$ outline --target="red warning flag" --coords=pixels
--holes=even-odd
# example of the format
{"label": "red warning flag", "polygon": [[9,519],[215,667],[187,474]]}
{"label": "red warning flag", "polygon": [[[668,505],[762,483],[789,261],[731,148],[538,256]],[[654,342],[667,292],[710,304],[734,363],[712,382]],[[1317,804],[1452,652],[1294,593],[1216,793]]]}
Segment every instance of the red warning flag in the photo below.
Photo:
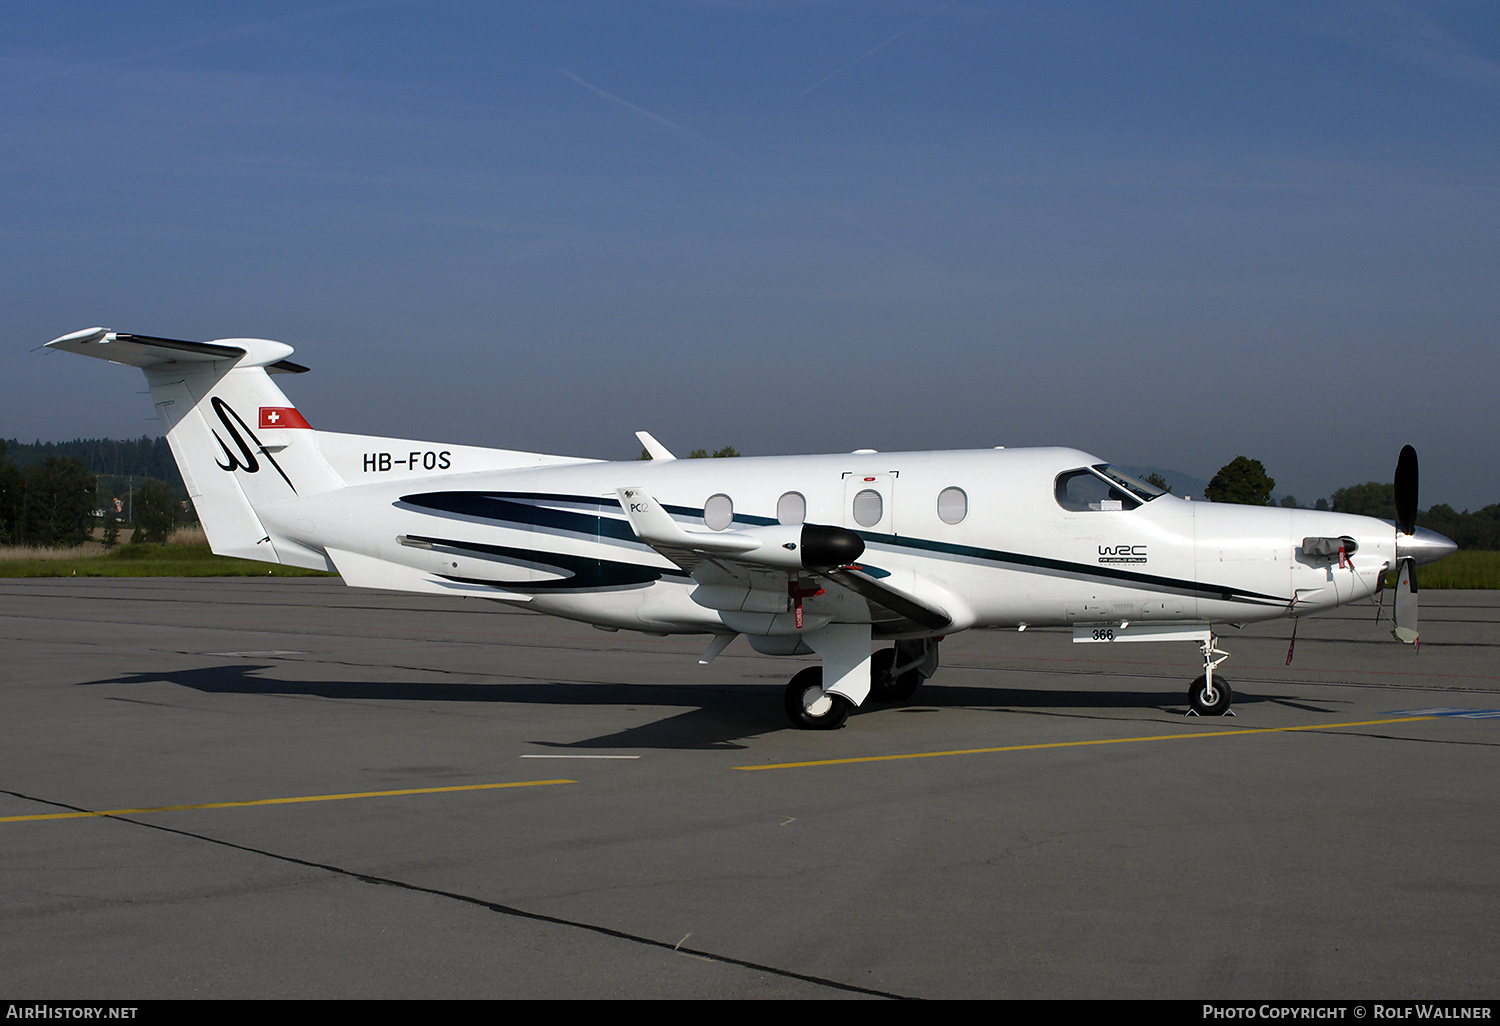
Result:
{"label": "red warning flag", "polygon": [[269,429],[290,428],[311,429],[310,425],[295,408],[287,407],[260,407],[259,412],[259,428],[263,430]]}

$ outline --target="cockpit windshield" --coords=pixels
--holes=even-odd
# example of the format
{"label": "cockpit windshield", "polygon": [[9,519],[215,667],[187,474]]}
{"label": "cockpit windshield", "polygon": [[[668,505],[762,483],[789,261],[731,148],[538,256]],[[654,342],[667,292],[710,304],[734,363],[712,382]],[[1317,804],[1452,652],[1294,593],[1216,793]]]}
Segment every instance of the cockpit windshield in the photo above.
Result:
{"label": "cockpit windshield", "polygon": [[1065,509],[1075,511],[1121,511],[1134,509],[1166,493],[1161,489],[1141,481],[1108,464],[1100,464],[1078,469],[1060,474],[1056,481],[1055,493],[1057,501]]}
{"label": "cockpit windshield", "polygon": [[1094,465],[1093,469],[1121,486],[1144,502],[1148,502],[1166,493],[1166,490],[1140,480],[1125,473],[1118,468],[1108,464]]}

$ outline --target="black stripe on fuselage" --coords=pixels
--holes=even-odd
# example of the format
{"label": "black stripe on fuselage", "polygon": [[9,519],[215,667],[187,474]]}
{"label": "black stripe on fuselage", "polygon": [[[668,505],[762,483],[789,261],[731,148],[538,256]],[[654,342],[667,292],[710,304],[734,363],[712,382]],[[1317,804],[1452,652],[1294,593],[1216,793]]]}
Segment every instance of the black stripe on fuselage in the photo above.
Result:
{"label": "black stripe on fuselage", "polygon": [[1118,583],[1166,593],[1228,601],[1252,602],[1258,605],[1286,605],[1288,597],[1255,592],[1227,586],[1197,582],[1057,559],[917,538],[859,532],[866,542],[913,550],[938,553],[991,563],[1000,563],[1029,570],[1110,583]]}
{"label": "black stripe on fuselage", "polygon": [[[455,514],[508,526],[539,527],[602,540],[638,542],[626,519],[545,507],[537,503],[567,503],[613,510],[620,509],[617,498],[534,492],[484,492],[448,491],[405,495],[399,503],[413,508]],[[1045,557],[921,538],[856,531],[868,544],[961,558],[1026,570],[1135,587],[1174,595],[1267,605],[1285,605],[1289,598],[1231,587]],[[703,509],[663,504],[663,508],[675,516],[702,519]],[[778,523],[776,519],[735,513],[734,520],[747,526],[763,526]]]}
{"label": "black stripe on fuselage", "polygon": [[439,550],[502,563],[528,565],[564,575],[556,579],[543,581],[514,581],[470,578],[444,574],[439,575],[451,580],[481,584],[512,591],[534,593],[613,589],[651,584],[664,577],[689,578],[686,573],[676,568],[656,568],[637,564],[586,556],[407,534],[406,540]]}

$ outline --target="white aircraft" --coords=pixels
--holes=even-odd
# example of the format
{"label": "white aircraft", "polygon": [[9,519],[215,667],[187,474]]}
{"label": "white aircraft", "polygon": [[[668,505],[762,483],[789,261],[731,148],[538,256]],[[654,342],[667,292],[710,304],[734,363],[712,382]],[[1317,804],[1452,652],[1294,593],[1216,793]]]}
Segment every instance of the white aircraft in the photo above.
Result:
{"label": "white aircraft", "polygon": [[615,462],[315,431],[270,376],[305,371],[284,343],[260,339],[180,341],[93,328],[56,338],[47,346],[142,368],[183,478],[215,553],[338,572],[350,586],[495,599],[610,629],[710,635],[705,665],[741,634],[760,653],[822,659],[791,678],[785,708],[797,727],[835,729],[864,701],[905,701],[936,669],[941,638],[974,627],[1072,626],[1076,642],[1184,641],[1201,647],[1205,672],[1189,687],[1189,707],[1202,715],[1228,712],[1232,689],[1214,670],[1224,660],[1212,625],[1311,615],[1378,592],[1388,570],[1399,569],[1395,636],[1414,645],[1418,637],[1414,565],[1440,559],[1457,547],[1445,537],[1415,526],[1417,469],[1414,450],[1403,448],[1396,472],[1398,523],[1349,514],[1188,501],[1134,479],[1092,455],[1060,448],[678,460],[646,432],[637,433],[651,460]]}

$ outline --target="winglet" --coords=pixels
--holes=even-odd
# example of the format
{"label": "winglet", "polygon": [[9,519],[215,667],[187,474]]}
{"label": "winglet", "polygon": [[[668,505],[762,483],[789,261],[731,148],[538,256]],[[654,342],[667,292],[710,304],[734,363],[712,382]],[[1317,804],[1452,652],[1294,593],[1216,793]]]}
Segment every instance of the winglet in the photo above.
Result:
{"label": "winglet", "polygon": [[643,430],[635,432],[637,438],[654,461],[671,461],[677,458],[648,432]]}

